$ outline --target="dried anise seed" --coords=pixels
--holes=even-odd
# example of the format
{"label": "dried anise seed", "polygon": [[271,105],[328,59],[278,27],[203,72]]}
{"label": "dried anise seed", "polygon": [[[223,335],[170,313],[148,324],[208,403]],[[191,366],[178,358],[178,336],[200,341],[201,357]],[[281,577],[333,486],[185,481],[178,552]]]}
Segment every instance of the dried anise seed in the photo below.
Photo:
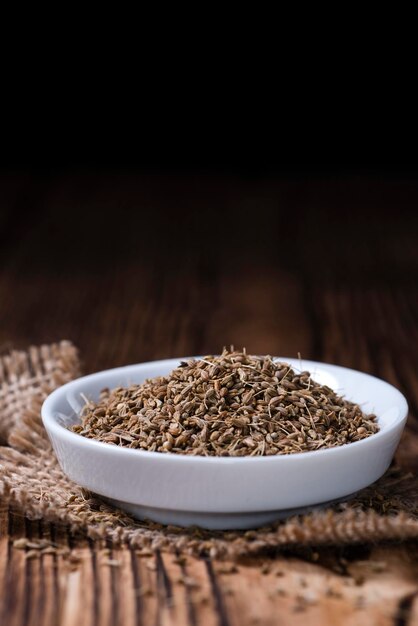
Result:
{"label": "dried anise seed", "polygon": [[73,431],[87,437],[111,444],[145,451],[210,456],[261,456],[289,454],[338,446],[366,438],[379,430],[375,415],[364,415],[359,406],[344,399],[329,387],[315,383],[308,371],[296,372],[286,363],[275,361],[269,356],[252,356],[242,352],[224,350],[220,356],[209,356],[184,362],[168,376],[147,380],[142,384],[103,390],[97,403],[86,401],[81,417],[81,424],[72,427]]}

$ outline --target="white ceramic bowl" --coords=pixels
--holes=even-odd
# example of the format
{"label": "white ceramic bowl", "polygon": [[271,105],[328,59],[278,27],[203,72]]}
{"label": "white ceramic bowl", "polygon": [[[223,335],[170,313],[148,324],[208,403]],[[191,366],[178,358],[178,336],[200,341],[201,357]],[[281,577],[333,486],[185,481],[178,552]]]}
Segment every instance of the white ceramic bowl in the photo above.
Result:
{"label": "white ceramic bowl", "polygon": [[[146,518],[163,523],[187,526],[194,525],[214,529],[247,528],[259,526],[302,510],[347,497],[377,480],[388,467],[398,444],[407,418],[407,402],[399,391],[387,383],[369,375],[342,367],[304,360],[302,364],[304,370],[309,370],[315,380],[336,390],[348,399],[359,403],[364,411],[378,415],[379,432],[366,439],[339,447],[284,456],[254,457],[203,457],[178,454],[140,451],[111,445],[83,437],[68,430],[69,425],[79,422],[80,411],[84,403],[81,394],[96,401],[102,388],[143,382],[147,378],[168,374],[179,364],[180,358],[139,364],[105,371],[77,379],[55,390],[45,401],[42,408],[42,418],[63,471],[76,483],[102,496],[108,501],[140,518]],[[284,357],[277,357],[297,370],[301,368],[301,361]]]}

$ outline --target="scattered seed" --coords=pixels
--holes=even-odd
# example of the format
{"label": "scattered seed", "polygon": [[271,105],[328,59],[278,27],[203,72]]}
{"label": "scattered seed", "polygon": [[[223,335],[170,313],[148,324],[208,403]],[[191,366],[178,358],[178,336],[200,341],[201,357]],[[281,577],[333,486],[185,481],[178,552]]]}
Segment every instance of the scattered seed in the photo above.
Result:
{"label": "scattered seed", "polygon": [[140,597],[153,596],[154,594],[155,593],[153,589],[149,587],[140,587],[142,588],[136,590],[135,592],[136,596]]}
{"label": "scattered seed", "polygon": [[41,553],[37,550],[33,549],[31,550],[30,550],[26,553],[25,554],[25,558],[29,560],[30,559],[39,558],[40,554]]}
{"label": "scattered seed", "polygon": [[180,577],[179,577],[177,581],[178,583],[190,588],[198,588],[201,586],[200,583],[193,578],[189,576],[184,575]]}
{"label": "scattered seed", "polygon": [[154,553],[152,551],[145,549],[141,550],[136,550],[135,553],[139,558],[149,557],[153,556]]}

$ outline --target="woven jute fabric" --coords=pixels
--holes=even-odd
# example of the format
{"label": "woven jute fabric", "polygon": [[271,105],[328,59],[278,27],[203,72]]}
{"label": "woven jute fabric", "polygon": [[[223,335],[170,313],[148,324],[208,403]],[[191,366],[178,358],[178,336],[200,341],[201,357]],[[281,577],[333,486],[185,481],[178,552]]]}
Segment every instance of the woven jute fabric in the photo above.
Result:
{"label": "woven jute fabric", "polygon": [[75,534],[81,533],[93,539],[125,543],[142,550],[164,550],[229,559],[237,559],[274,551],[286,546],[318,546],[322,544],[336,545],[418,538],[418,479],[392,468],[382,479],[347,502],[303,515],[296,516],[267,527],[250,531],[216,532],[164,526],[150,522],[138,522],[128,515],[111,507],[66,478],[59,466],[41,421],[40,410],[43,399],[56,387],[79,375],[79,364],[76,350],[70,342],[61,342],[53,345],[31,348],[26,352],[13,352],[0,359],[0,435],[5,443],[0,449],[0,498],[2,502],[31,519],[42,519],[48,522],[67,524]]}

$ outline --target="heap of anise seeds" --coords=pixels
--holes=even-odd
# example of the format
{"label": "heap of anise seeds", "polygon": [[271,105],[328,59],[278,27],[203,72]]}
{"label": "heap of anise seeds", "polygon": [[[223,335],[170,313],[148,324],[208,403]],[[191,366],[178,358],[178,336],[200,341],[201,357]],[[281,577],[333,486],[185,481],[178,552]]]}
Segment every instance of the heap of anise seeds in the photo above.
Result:
{"label": "heap of anise seeds", "polygon": [[250,356],[243,352],[224,350],[220,356],[208,356],[182,363],[167,376],[147,380],[142,384],[103,390],[97,403],[87,402],[81,416],[81,424],[73,426],[73,431],[87,437],[111,444],[146,451],[211,456],[260,456],[289,454],[338,446],[366,438],[379,430],[375,415],[364,415],[358,405],[346,400],[328,387],[315,382],[308,371],[297,372],[286,363],[275,361],[271,356]]}

